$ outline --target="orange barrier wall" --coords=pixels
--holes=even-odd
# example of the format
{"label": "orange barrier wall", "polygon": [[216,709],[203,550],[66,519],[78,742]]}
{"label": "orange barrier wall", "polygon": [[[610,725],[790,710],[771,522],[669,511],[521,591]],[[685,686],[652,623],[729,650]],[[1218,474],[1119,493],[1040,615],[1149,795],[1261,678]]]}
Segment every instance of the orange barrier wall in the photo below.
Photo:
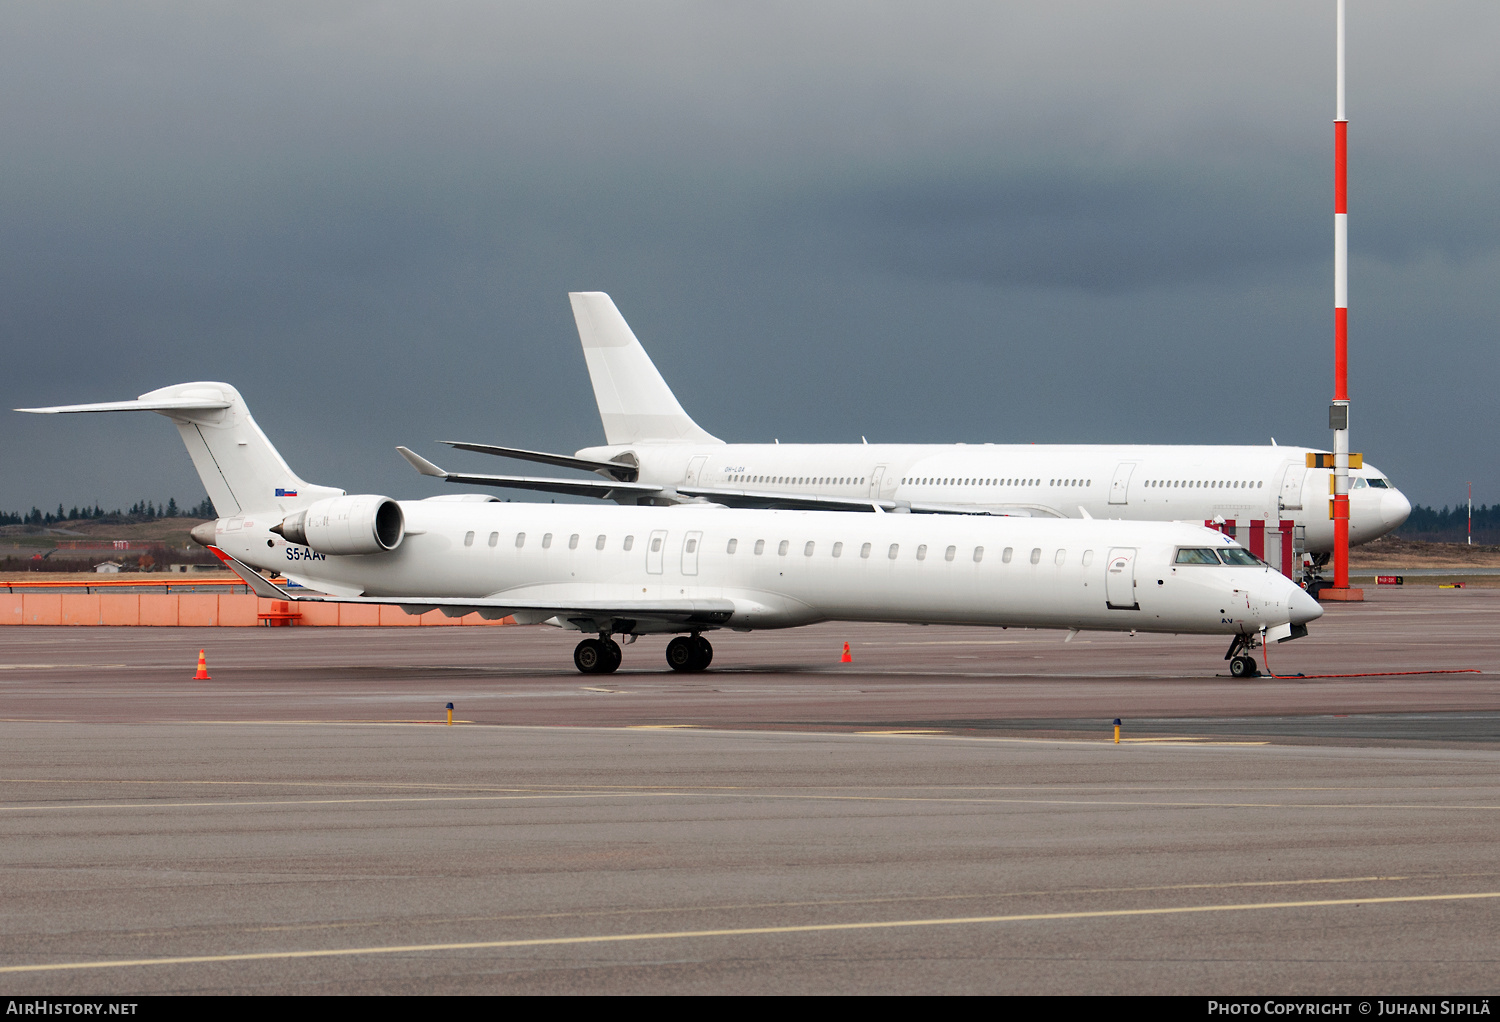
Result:
{"label": "orange barrier wall", "polygon": [[[435,610],[419,616],[408,615],[397,606],[321,603],[287,603],[259,598],[251,594],[209,593],[105,593],[81,594],[41,593],[0,593],[0,625],[69,625],[239,627],[267,624],[306,626],[414,626],[507,625],[515,623],[509,618],[489,622],[475,613],[453,619]],[[265,621],[257,616],[284,612],[301,615],[299,619]]]}

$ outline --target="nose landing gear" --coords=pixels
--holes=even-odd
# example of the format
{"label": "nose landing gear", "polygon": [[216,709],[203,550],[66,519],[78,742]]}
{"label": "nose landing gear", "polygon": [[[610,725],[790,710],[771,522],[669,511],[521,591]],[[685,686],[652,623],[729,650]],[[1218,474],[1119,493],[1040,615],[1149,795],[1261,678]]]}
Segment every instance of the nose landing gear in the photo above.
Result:
{"label": "nose landing gear", "polygon": [[713,660],[713,649],[710,643],[699,634],[694,633],[690,636],[678,636],[667,645],[666,660],[672,670],[682,672],[699,672],[705,670]]}
{"label": "nose landing gear", "polygon": [[1254,637],[1243,634],[1236,634],[1232,640],[1224,658],[1229,661],[1231,676],[1235,678],[1247,678],[1259,676],[1258,664],[1254,658],[1248,655],[1254,644]]}

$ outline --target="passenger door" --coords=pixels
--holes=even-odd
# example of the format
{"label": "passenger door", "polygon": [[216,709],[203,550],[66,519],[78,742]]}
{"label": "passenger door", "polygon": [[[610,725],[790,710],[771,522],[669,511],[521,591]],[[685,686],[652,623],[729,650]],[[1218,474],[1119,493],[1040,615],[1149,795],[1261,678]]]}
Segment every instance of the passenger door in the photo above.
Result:
{"label": "passenger door", "polygon": [[1122,462],[1117,466],[1110,487],[1108,502],[1114,505],[1122,505],[1128,503],[1129,482],[1136,463],[1130,462]]}
{"label": "passenger door", "polygon": [[704,455],[692,458],[688,466],[685,478],[685,484],[689,486],[696,486],[700,485],[700,477],[708,456]]}
{"label": "passenger door", "polygon": [[1305,478],[1307,471],[1305,465],[1299,465],[1290,461],[1286,466],[1280,488],[1280,507],[1285,510],[1301,510],[1303,506],[1303,490]]}
{"label": "passenger door", "polygon": [[871,499],[879,499],[881,492],[881,484],[886,466],[882,465],[877,465],[872,470],[869,479],[869,487],[868,494]]}
{"label": "passenger door", "polygon": [[1106,590],[1107,608],[1112,609],[1139,610],[1139,606],[1135,592],[1134,564],[1137,552],[1135,548],[1112,548],[1106,567]]}
{"label": "passenger door", "polygon": [[667,535],[667,530],[655,530],[650,535],[647,546],[646,562],[648,574],[663,574],[664,552]]}
{"label": "passenger door", "polygon": [[699,551],[701,546],[702,532],[698,531],[692,531],[685,534],[681,558],[681,573],[685,576],[696,576],[698,572]]}

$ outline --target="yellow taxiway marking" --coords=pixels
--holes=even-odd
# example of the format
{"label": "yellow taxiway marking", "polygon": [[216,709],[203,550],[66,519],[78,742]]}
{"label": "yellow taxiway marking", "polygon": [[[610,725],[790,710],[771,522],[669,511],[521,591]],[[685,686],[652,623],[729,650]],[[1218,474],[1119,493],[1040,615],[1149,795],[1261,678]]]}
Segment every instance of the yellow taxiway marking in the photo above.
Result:
{"label": "yellow taxiway marking", "polygon": [[946,734],[946,732],[934,729],[889,729],[887,730],[880,730],[858,731],[853,733],[861,735],[931,735]]}
{"label": "yellow taxiway marking", "polygon": [[687,724],[660,724],[656,725],[638,725],[628,726],[623,729],[627,730],[663,730],[696,729],[701,728],[701,725]]}
{"label": "yellow taxiway marking", "polygon": [[609,694],[632,694],[622,690],[595,687],[590,687],[586,686],[581,688],[582,691]]}
{"label": "yellow taxiway marking", "polygon": [[[1415,880],[1491,879],[1497,874],[1492,871],[1479,873],[1433,874],[1204,883],[1119,887],[1073,888],[1058,890],[1027,890],[941,895],[913,895],[888,897],[733,903],[598,910],[424,917],[412,921],[427,925],[481,922],[603,918],[623,916],[819,907],[1014,899],[1019,897],[1082,896],[1117,893],[1146,893],[1177,891],[1397,882]],[[263,926],[215,926],[175,927],[163,930],[129,931],[125,935],[135,937],[233,932],[239,933],[284,932],[382,927],[389,924],[385,919]]]}
{"label": "yellow taxiway marking", "polygon": [[[122,668],[128,666],[124,664],[0,664],[0,670],[45,669],[89,669],[112,668]],[[147,668],[157,669],[154,665],[142,665]]]}
{"label": "yellow taxiway marking", "polygon": [[1242,746],[1261,746],[1271,744],[1267,741],[1235,741],[1203,736],[1175,736],[1171,737],[1159,737],[1137,738],[1124,737],[1120,739],[1121,743],[1155,744],[1227,745]]}
{"label": "yellow taxiway marking", "polygon": [[501,949],[726,937],[911,928],[1157,916],[1433,902],[1449,902],[1500,898],[1500,891],[1487,892],[1167,907],[876,921],[712,929],[583,936],[360,947],[345,948],[52,963],[0,967],[0,974],[153,966],[319,958],[467,950]]}

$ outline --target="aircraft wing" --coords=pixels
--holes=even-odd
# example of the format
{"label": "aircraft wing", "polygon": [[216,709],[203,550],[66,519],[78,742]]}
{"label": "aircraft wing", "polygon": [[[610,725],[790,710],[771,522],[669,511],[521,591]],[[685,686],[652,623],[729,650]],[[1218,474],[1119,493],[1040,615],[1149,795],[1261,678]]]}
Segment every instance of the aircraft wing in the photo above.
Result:
{"label": "aircraft wing", "polygon": [[1020,506],[945,504],[811,494],[789,494],[784,492],[685,486],[678,486],[676,491],[683,496],[699,497],[731,507],[752,508],[776,508],[841,511],[877,511],[940,514],[990,515],[1025,517],[1061,517],[1057,512],[1038,506]]}
{"label": "aircraft wing", "polygon": [[783,492],[691,486],[677,486],[676,491],[680,496],[701,497],[713,502],[739,508],[769,508],[855,511],[896,510],[898,502],[873,498],[837,497],[812,494],[790,494]]}
{"label": "aircraft wing", "polygon": [[448,441],[439,441],[456,449],[542,463],[588,471],[604,471],[623,481],[634,481],[639,477],[635,466],[618,462],[600,461],[572,456],[485,444]]}
{"label": "aircraft wing", "polygon": [[552,492],[606,499],[617,494],[656,495],[662,493],[662,488],[656,485],[619,481],[457,473],[449,472],[404,447],[397,446],[397,451],[421,474],[457,483]]}
{"label": "aircraft wing", "polygon": [[909,509],[914,513],[988,515],[1016,517],[1034,517],[1061,518],[1066,516],[1053,509],[1039,505],[999,505],[949,504],[918,502],[912,502]]}
{"label": "aircraft wing", "polygon": [[209,550],[240,577],[258,597],[283,601],[391,605],[399,606],[411,613],[423,613],[436,608],[455,618],[476,611],[490,620],[525,612],[563,619],[586,625],[583,630],[593,630],[594,624],[632,624],[641,619],[687,625],[719,625],[729,620],[737,608],[732,600],[718,598],[668,599],[595,599],[530,601],[511,597],[479,597],[436,598],[428,596],[341,596],[319,593],[293,593],[276,585],[230,554],[211,545]]}

